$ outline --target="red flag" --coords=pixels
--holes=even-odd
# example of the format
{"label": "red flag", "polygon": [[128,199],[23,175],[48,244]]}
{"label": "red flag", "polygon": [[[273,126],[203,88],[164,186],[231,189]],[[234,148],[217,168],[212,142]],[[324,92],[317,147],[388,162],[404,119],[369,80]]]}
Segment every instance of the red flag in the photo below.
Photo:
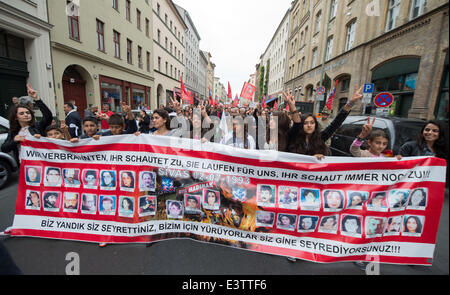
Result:
{"label": "red flag", "polygon": [[278,110],[278,106],[276,101],[275,100],[273,108],[276,110]]}
{"label": "red flag", "polygon": [[209,91],[208,104],[212,106],[214,102],[213,101],[211,90],[210,88]]}
{"label": "red flag", "polygon": [[288,103],[286,103],[286,105],[285,110],[289,112],[290,112],[290,108]]}
{"label": "red flag", "polygon": [[181,93],[183,96],[183,93],[186,93],[186,89],[182,79],[182,77],[180,77],[181,85]]}
{"label": "red flag", "polygon": [[215,97],[214,105],[219,105],[219,101],[217,95]]}
{"label": "red flag", "polygon": [[232,93],[231,89],[230,82],[228,82],[228,94],[227,98],[232,99]]}
{"label": "red flag", "polygon": [[182,77],[180,77],[181,85],[181,99],[182,101],[186,101],[190,104],[193,104],[192,92],[187,91],[183,82]]}
{"label": "red flag", "polygon": [[266,108],[267,106],[265,100],[265,96],[263,93],[263,97],[261,102],[261,106],[262,108]]}
{"label": "red flag", "polygon": [[334,88],[330,94],[330,95],[327,101],[326,106],[328,110],[331,110],[333,105],[334,99],[336,95],[336,91],[339,80],[336,80]]}
{"label": "red flag", "polygon": [[254,94],[256,90],[256,86],[254,86],[246,82],[245,82],[242,90],[241,93],[240,97],[245,99],[252,100]]}
{"label": "red flag", "polygon": [[236,95],[234,100],[233,103],[233,107],[234,107],[238,106],[239,102],[238,96]]}

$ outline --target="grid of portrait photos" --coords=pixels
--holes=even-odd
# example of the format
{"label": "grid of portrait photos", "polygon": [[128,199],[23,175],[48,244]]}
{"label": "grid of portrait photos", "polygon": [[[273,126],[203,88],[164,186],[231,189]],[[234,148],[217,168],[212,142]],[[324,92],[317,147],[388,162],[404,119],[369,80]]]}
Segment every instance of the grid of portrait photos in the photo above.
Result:
{"label": "grid of portrait photos", "polygon": [[[397,235],[418,237],[422,235],[425,222],[424,214],[428,203],[428,192],[427,188],[399,189],[373,192],[329,189],[321,190],[314,188],[266,184],[258,184],[256,194],[257,204],[260,209],[256,211],[256,226],[301,233],[316,232],[328,233],[360,238],[364,235],[366,238]],[[156,182],[158,176],[152,171],[110,170],[63,168],[48,166],[25,166],[25,181],[27,185],[25,204],[26,210],[42,210],[50,212],[61,212],[109,216],[136,217],[155,216],[157,209]],[[218,211],[221,204],[220,191],[213,187],[205,187],[193,193],[183,193],[183,200],[166,200],[166,218],[182,219],[184,215],[201,214],[202,210]],[[232,199],[243,202],[247,201],[247,188],[235,185],[232,189]],[[175,193],[173,178],[161,177],[161,193]],[[390,212],[392,216],[387,217],[371,216],[371,212]],[[137,197],[126,195],[137,192],[145,194]],[[277,208],[287,212],[275,213]],[[343,209],[354,209],[359,211],[347,210],[343,213]],[[80,194],[76,189],[83,189]],[[360,215],[363,210],[366,214]],[[414,214],[408,214],[413,210]]]}
{"label": "grid of portrait photos", "polygon": [[[157,197],[156,193],[157,177],[156,173],[152,171],[141,171],[84,169],[32,166],[25,166],[25,181],[28,187],[26,191],[26,203],[25,208],[31,210],[42,210],[50,212],[60,212],[90,214],[91,215],[116,216],[134,218],[136,212],[138,217],[153,216],[157,213]],[[203,189],[191,194],[184,194],[184,201],[166,200],[166,207],[167,218],[182,219],[185,214],[201,214],[202,210],[220,210],[220,191],[212,187]],[[173,179],[166,177],[161,177],[160,193],[171,193],[176,192]],[[241,199],[245,198],[245,188],[235,192]],[[125,195],[138,192],[146,194],[138,197]],[[82,189],[83,193],[78,192]]]}
{"label": "grid of portrait photos", "polygon": [[[260,227],[271,228],[301,233],[309,233],[316,232],[342,235],[357,238],[371,238],[385,236],[409,236],[418,237],[422,235],[425,222],[424,212],[427,206],[428,192],[427,188],[401,189],[395,189],[384,191],[361,191],[309,188],[264,184],[257,184],[257,204],[260,210],[256,211],[256,226]],[[380,217],[370,212],[387,212],[393,216]],[[282,213],[274,209],[283,209]],[[354,209],[360,212],[349,210],[345,209]],[[417,210],[410,214],[411,210]]]}
{"label": "grid of portrait photos", "polygon": [[[93,215],[97,214],[108,216],[134,217],[134,213],[138,212],[139,217],[154,215],[156,211],[156,173],[152,171],[106,170],[90,169],[62,168],[47,166],[25,166],[25,181],[27,185],[25,208],[31,210],[42,210],[50,212],[61,212],[89,214]],[[126,196],[127,193],[133,193],[137,191],[149,194],[136,198],[132,196]],[[79,189],[83,189],[83,193],[79,193]]]}

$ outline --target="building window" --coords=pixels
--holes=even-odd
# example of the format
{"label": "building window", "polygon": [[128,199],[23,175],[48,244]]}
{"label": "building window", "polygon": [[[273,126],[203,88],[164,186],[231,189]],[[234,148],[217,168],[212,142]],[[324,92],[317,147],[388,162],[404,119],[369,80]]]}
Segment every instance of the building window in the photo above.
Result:
{"label": "building window", "polygon": [[327,60],[331,59],[333,46],[333,38],[334,40],[333,36],[330,36],[327,41],[326,54],[326,60],[329,61]]}
{"label": "building window", "polygon": [[126,19],[131,22],[131,4],[130,0],[126,0]]}
{"label": "building window", "polygon": [[137,29],[140,30],[141,30],[141,11],[138,9],[136,9],[137,25]]}
{"label": "building window", "polygon": [[143,68],[142,55],[142,47],[138,46],[138,64],[139,68],[143,69],[141,68]]}
{"label": "building window", "polygon": [[157,7],[157,13],[159,17],[160,15],[160,5],[158,2]]}
{"label": "building window", "polygon": [[313,68],[315,67],[317,62],[318,49],[317,47],[313,49],[312,54],[312,63],[311,67]]}
{"label": "building window", "polygon": [[102,51],[103,52],[105,51],[104,36],[104,23],[97,19],[97,28],[98,46],[98,50]]}
{"label": "building window", "polygon": [[150,57],[150,52],[147,51],[146,54],[146,58],[147,72],[150,72],[151,70],[150,65],[151,67],[150,59],[151,55]]}
{"label": "building window", "polygon": [[348,77],[344,78],[343,77],[341,81],[340,84],[341,82],[341,87],[340,91],[343,92],[348,92],[350,85],[350,81],[352,80]]}
{"label": "building window", "polygon": [[161,71],[161,57],[158,57],[158,71]]}
{"label": "building window", "polygon": [[386,24],[386,31],[389,31],[395,28],[395,24],[399,13],[401,0],[389,0],[389,4],[388,9]]}
{"label": "building window", "polygon": [[316,15],[315,30],[314,32],[317,33],[320,31],[321,20],[322,16],[321,15],[321,11],[319,11]]}
{"label": "building window", "polygon": [[168,62],[165,62],[165,74],[168,75]]}
{"label": "building window", "polygon": [[132,41],[128,39],[127,40],[127,62],[130,64],[132,64]]}
{"label": "building window", "polygon": [[353,20],[347,25],[346,42],[345,50],[347,51],[353,48],[354,41],[355,37],[356,24],[356,20]]}
{"label": "building window", "polygon": [[78,11],[79,7],[71,1],[67,1],[67,4],[70,9],[70,12],[68,16],[69,32],[69,36],[70,38],[75,40],[80,41],[79,20],[79,16]]}
{"label": "building window", "polygon": [[149,37],[150,37],[150,22],[148,18],[145,19],[146,25],[146,36]]}
{"label": "building window", "polygon": [[305,72],[304,71],[305,57],[302,58],[301,67],[301,73]]}
{"label": "building window", "polygon": [[112,0],[112,7],[118,11],[119,7],[118,9],[119,6],[118,1],[120,0]]}
{"label": "building window", "polygon": [[331,18],[329,19],[332,19],[336,17],[337,5],[337,0],[332,0],[331,6],[331,10],[330,14]]}
{"label": "building window", "polygon": [[427,3],[427,0],[411,0],[411,4],[410,19],[411,20],[423,14]]}
{"label": "building window", "polygon": [[161,32],[158,28],[157,33],[157,42],[160,43]]}
{"label": "building window", "polygon": [[120,58],[120,33],[116,32],[118,31],[113,31],[114,39],[114,53],[116,58]]}

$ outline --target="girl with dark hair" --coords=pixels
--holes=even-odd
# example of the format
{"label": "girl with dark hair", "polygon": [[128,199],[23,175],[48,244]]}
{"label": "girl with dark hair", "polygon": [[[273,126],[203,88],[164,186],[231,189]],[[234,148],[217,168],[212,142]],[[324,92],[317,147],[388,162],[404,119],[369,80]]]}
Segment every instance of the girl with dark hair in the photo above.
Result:
{"label": "girl with dark hair", "polygon": [[150,134],[162,136],[170,136],[171,134],[170,122],[171,122],[168,112],[162,109],[158,109],[153,112],[152,120],[153,122],[153,127],[157,129],[153,132],[148,133]]}
{"label": "girl with dark hair", "polygon": [[[386,149],[390,140],[388,136],[385,131],[381,130],[374,130],[372,131],[376,118],[371,121],[369,116],[366,124],[362,127],[362,131],[355,139],[350,147],[351,154],[355,157],[361,157],[382,158],[387,156],[383,153]],[[362,150],[361,147],[367,137],[369,149],[367,150]],[[399,155],[395,157],[400,161],[402,157]]]}
{"label": "girl with dark hair", "polygon": [[283,93],[286,101],[289,105],[291,113],[294,123],[288,133],[287,152],[313,156],[317,157],[319,160],[330,154],[329,150],[325,143],[342,124],[349,114],[353,106],[363,98],[362,94],[363,86],[357,90],[355,88],[355,92],[349,102],[347,103],[328,127],[321,131],[316,117],[312,114],[307,114],[300,117],[295,105],[295,99],[289,94],[285,92]]}
{"label": "girl with dark hair", "polygon": [[444,127],[442,123],[434,120],[429,120],[431,121],[426,122],[418,136],[416,141],[411,141],[404,144],[400,149],[400,154],[405,157],[418,156],[434,156],[440,158],[447,159],[448,155],[448,140],[445,133]]}
{"label": "girl with dark hair", "polygon": [[40,110],[43,116],[39,122],[36,122],[34,112],[28,105],[19,105],[12,108],[9,116],[10,128],[7,138],[1,147],[1,151],[5,153],[13,152],[18,164],[19,162],[19,155],[20,145],[25,139],[26,135],[32,135],[39,134],[42,136],[46,136],[45,130],[52,123],[53,116],[48,107],[39,99],[36,91],[28,84],[27,85],[28,95],[33,98],[35,104]]}

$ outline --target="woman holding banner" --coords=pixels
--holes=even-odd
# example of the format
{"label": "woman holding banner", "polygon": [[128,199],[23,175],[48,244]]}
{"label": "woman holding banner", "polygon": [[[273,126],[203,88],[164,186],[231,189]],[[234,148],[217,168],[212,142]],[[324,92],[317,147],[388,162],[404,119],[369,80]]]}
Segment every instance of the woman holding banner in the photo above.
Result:
{"label": "woman holding banner", "polygon": [[325,143],[342,124],[349,114],[353,106],[362,99],[362,95],[363,85],[359,89],[355,89],[355,92],[350,100],[341,110],[333,121],[328,127],[321,131],[316,117],[312,114],[300,115],[295,105],[295,99],[288,92],[284,92],[285,100],[289,106],[294,123],[288,133],[287,143],[287,152],[308,155],[317,157],[319,160],[330,154],[329,150]]}
{"label": "woman holding banner", "polygon": [[27,83],[27,91],[29,96],[33,99],[35,104],[40,110],[42,114],[42,119],[38,122],[35,121],[34,110],[27,105],[19,105],[11,110],[9,115],[10,129],[7,138],[1,147],[1,151],[5,153],[13,152],[18,164],[19,162],[19,155],[20,145],[25,139],[26,135],[32,135],[39,134],[46,137],[46,129],[51,123],[53,119],[52,111],[39,99],[36,91]]}
{"label": "woman holding banner", "polygon": [[444,128],[441,123],[437,121],[431,120],[426,123],[417,137],[417,140],[408,142],[403,145],[400,149],[400,154],[405,157],[418,156],[434,156],[440,158],[447,159],[448,155],[448,140],[445,135]]}

